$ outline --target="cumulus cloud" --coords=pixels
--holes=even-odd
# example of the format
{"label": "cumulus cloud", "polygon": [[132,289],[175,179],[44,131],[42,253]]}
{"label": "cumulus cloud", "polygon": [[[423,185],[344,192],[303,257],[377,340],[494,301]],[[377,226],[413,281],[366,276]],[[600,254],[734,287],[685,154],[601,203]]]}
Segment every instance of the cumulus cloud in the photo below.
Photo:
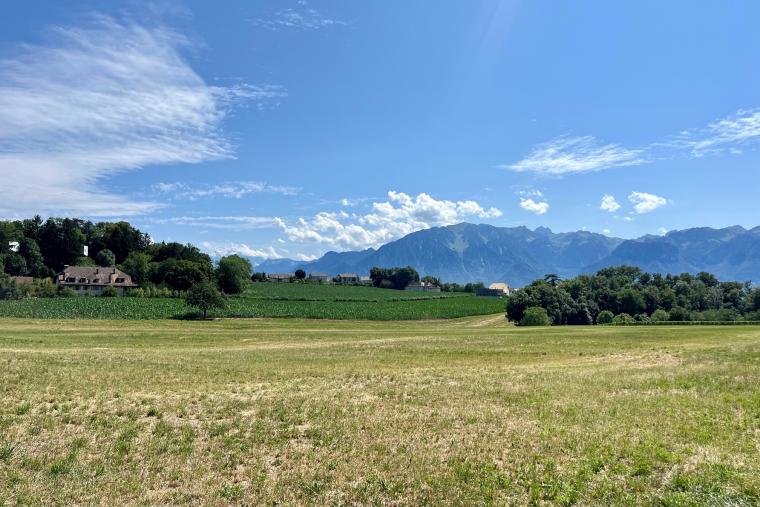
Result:
{"label": "cumulus cloud", "polygon": [[218,197],[240,199],[252,194],[263,193],[274,193],[286,195],[297,195],[298,189],[294,187],[275,185],[271,185],[263,182],[247,181],[241,181],[239,182],[231,182],[215,185],[190,185],[182,183],[159,183],[153,186],[154,191],[167,194],[173,199],[200,200],[198,199]]}
{"label": "cumulus cloud", "polygon": [[269,259],[280,259],[284,256],[271,246],[260,248],[253,248],[244,243],[235,243],[231,242],[225,243],[201,242],[201,248],[214,257],[222,257],[230,255],[239,255],[245,257],[251,257]]}
{"label": "cumulus cloud", "polygon": [[669,202],[663,197],[643,192],[634,191],[628,196],[628,200],[634,205],[634,211],[638,214],[644,214],[649,213],[665,205]]}
{"label": "cumulus cloud", "polygon": [[643,150],[633,149],[628,149],[616,144],[603,144],[591,136],[574,137],[566,136],[561,136],[551,141],[537,145],[527,157],[513,164],[501,166],[506,169],[517,172],[532,172],[548,175],[559,175],[597,171],[609,168],[644,164]]}
{"label": "cumulus cloud", "polygon": [[284,233],[291,241],[320,243],[337,249],[352,249],[376,247],[410,233],[435,226],[449,225],[473,218],[493,218],[501,216],[502,212],[495,208],[484,208],[475,201],[458,201],[438,200],[423,192],[415,197],[400,192],[389,191],[387,201],[373,203],[371,211],[363,215],[348,214],[344,211],[334,212],[321,212],[309,218],[300,218],[294,222],[289,222],[283,219],[277,219],[277,223]]}
{"label": "cumulus cloud", "polygon": [[603,196],[601,201],[600,208],[601,210],[613,213],[614,212],[621,208],[621,206],[612,195],[607,194]]}
{"label": "cumulus cloud", "polygon": [[125,216],[146,213],[161,206],[154,202],[137,201],[104,189],[103,179],[119,172],[155,165],[202,162],[232,157],[233,148],[222,132],[221,123],[234,105],[242,102],[267,100],[285,94],[281,88],[240,86],[230,88],[210,86],[189,66],[179,51],[190,42],[167,27],[151,27],[120,23],[110,18],[96,16],[85,28],[59,27],[51,30],[50,44],[21,47],[15,56],[0,61],[0,186],[4,198],[0,202],[0,213],[5,215],[52,214],[73,214],[91,216]]}
{"label": "cumulus cloud", "polygon": [[520,198],[520,207],[525,210],[533,213],[537,215],[542,215],[549,211],[550,206],[548,202],[544,201],[535,201],[531,198]]}

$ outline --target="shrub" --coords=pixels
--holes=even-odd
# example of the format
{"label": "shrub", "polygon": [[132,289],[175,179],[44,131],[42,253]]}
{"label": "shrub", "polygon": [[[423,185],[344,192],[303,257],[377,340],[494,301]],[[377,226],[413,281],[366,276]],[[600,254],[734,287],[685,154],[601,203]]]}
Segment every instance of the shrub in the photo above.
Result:
{"label": "shrub", "polygon": [[137,289],[132,289],[128,291],[127,296],[129,297],[142,298],[146,297],[146,294],[144,289],[140,288],[135,288]]}
{"label": "shrub", "polygon": [[671,321],[686,321],[691,320],[689,311],[682,307],[676,306],[671,309],[669,314]]}
{"label": "shrub", "polygon": [[627,325],[635,323],[637,321],[633,317],[626,313],[622,313],[615,316],[613,320],[613,325]]}
{"label": "shrub", "polygon": [[604,310],[598,314],[597,319],[597,324],[602,325],[608,325],[613,323],[614,318],[614,314],[608,310]]}
{"label": "shrub", "polygon": [[651,322],[665,322],[670,320],[670,314],[665,310],[661,309],[657,309],[652,313],[651,318]]}
{"label": "shrub", "polygon": [[529,307],[524,313],[523,317],[520,321],[519,326],[549,326],[551,323],[548,314],[544,308],[538,307]]}
{"label": "shrub", "polygon": [[71,297],[76,297],[78,293],[69,287],[58,286],[57,296],[67,298]]}
{"label": "shrub", "polygon": [[117,297],[118,295],[117,289],[111,286],[107,286],[102,290],[101,295],[103,297]]}

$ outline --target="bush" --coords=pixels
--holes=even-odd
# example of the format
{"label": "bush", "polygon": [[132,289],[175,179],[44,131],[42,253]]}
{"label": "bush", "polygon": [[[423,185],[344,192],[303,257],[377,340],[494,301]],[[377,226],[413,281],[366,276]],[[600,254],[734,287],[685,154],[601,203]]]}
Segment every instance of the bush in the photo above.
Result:
{"label": "bush", "polygon": [[651,318],[651,322],[666,322],[670,320],[670,314],[665,310],[661,309],[657,309],[652,313]]}
{"label": "bush", "polygon": [[108,286],[103,289],[101,293],[101,297],[117,297],[118,293],[117,289],[111,286]]}
{"label": "bush", "polygon": [[67,298],[71,297],[76,297],[78,293],[69,287],[58,286],[57,296]]}
{"label": "bush", "polygon": [[682,307],[676,306],[671,309],[670,314],[670,321],[691,321],[689,311]]}
{"label": "bush", "polygon": [[518,324],[521,326],[549,326],[551,323],[548,314],[544,308],[538,307],[529,307],[524,313],[523,317]]}
{"label": "bush", "polygon": [[637,321],[633,317],[626,313],[621,313],[614,317],[613,322],[614,325],[628,325],[633,324]]}
{"label": "bush", "polygon": [[597,319],[597,325],[608,325],[613,323],[614,318],[614,314],[608,310],[604,310],[598,314]]}
{"label": "bush", "polygon": [[127,294],[128,297],[140,298],[144,298],[146,297],[146,293],[144,289],[140,288],[135,288],[137,289],[130,289]]}

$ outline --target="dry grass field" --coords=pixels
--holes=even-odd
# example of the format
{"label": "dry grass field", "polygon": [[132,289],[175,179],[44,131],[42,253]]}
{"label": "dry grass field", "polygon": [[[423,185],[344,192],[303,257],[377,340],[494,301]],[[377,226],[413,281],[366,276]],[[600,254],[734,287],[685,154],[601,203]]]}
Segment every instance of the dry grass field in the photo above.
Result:
{"label": "dry grass field", "polygon": [[498,316],[429,322],[348,322],[292,320],[160,321],[62,321],[0,320],[0,505],[148,505],[305,504],[414,505],[757,505],[760,501],[760,327],[514,328]]}

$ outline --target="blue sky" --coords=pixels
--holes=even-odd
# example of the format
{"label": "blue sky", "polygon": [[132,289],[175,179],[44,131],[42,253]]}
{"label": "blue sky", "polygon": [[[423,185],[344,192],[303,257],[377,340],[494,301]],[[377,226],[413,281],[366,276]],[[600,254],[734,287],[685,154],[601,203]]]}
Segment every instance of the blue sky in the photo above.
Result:
{"label": "blue sky", "polygon": [[126,218],[158,239],[192,242],[211,252],[308,259],[328,251],[374,247],[418,229],[463,221],[509,226],[546,226],[558,231],[585,229],[626,238],[695,226],[760,225],[755,204],[760,181],[760,64],[758,60],[760,5],[756,2],[713,2],[387,1],[341,2],[325,0],[138,2],[62,2],[30,0],[6,5],[0,25],[0,217],[25,217],[33,214],[81,216],[96,220]]}

